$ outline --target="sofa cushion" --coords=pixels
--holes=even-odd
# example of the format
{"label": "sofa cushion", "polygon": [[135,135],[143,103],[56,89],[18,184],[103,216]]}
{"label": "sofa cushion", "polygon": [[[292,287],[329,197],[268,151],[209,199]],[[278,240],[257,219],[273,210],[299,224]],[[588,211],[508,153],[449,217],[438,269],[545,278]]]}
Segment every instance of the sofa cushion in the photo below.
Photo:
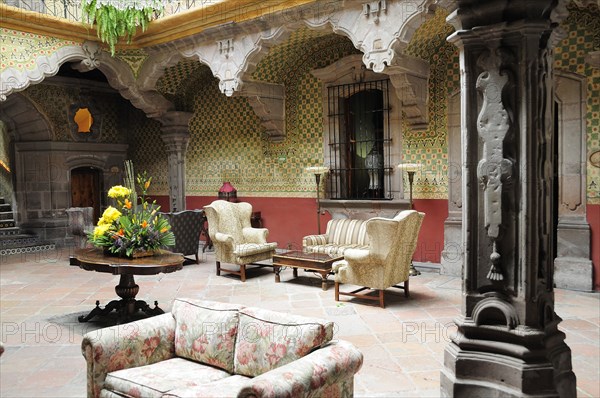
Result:
{"label": "sofa cushion", "polygon": [[180,358],[173,358],[168,360],[144,366],[125,369],[109,373],[106,378],[103,389],[127,397],[143,397],[147,398],[160,397],[164,394],[177,388],[190,387],[208,383],[217,380],[221,380],[230,376],[226,371]]}
{"label": "sofa cushion", "polygon": [[178,356],[218,367],[232,373],[234,368],[234,348],[238,325],[238,311],[243,307],[240,305],[185,299],[175,299],[172,312],[176,321],[175,340],[175,354]]}
{"label": "sofa cushion", "polygon": [[239,375],[234,375],[223,379],[193,387],[183,387],[172,390],[163,396],[163,398],[212,398],[216,397],[223,398],[237,397],[240,391],[247,386],[250,379],[251,378]]}
{"label": "sofa cushion", "polygon": [[333,219],[328,222],[326,234],[329,238],[327,243],[341,245],[352,244],[367,245],[366,222],[369,220],[345,219]]}
{"label": "sofa cushion", "polygon": [[300,358],[331,340],[333,336],[333,323],[325,320],[311,318],[248,307],[240,310],[239,326],[235,349],[234,373],[254,377]]}

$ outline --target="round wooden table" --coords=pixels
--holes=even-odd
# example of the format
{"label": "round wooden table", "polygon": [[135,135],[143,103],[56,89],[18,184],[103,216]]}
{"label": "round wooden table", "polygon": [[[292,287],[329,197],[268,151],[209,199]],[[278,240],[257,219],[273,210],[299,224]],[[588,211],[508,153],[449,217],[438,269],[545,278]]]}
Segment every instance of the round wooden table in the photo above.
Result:
{"label": "round wooden table", "polygon": [[112,256],[104,254],[103,250],[98,248],[87,248],[74,251],[74,255],[70,257],[70,264],[86,270],[120,275],[120,282],[115,288],[116,293],[122,299],[109,302],[104,308],[100,308],[100,302],[96,300],[96,307],[86,316],[79,316],[79,322],[85,322],[98,315],[106,315],[115,309],[118,313],[118,322],[127,321],[140,310],[150,316],[165,313],[158,306],[158,302],[154,301],[155,307],[151,308],[145,301],[135,299],[140,287],[135,283],[134,275],[150,275],[174,272],[182,269],[184,260],[183,255],[166,251],[160,251],[157,255],[132,259]]}

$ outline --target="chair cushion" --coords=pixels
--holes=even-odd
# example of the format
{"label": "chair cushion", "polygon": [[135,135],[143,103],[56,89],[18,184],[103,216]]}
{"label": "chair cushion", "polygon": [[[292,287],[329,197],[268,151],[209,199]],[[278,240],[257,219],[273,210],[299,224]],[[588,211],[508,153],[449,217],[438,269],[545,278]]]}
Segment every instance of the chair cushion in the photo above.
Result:
{"label": "chair cushion", "polygon": [[223,379],[193,387],[183,387],[172,390],[163,396],[163,398],[212,398],[216,397],[223,398],[237,397],[240,391],[245,387],[246,387],[250,378],[239,375],[234,375]]}
{"label": "chair cushion", "polygon": [[238,326],[238,311],[243,307],[238,305],[186,299],[175,299],[172,312],[176,321],[175,338],[175,354],[181,357],[218,367],[232,373],[234,368],[234,356],[233,352]]}
{"label": "chair cushion", "polygon": [[328,321],[288,314],[283,314],[271,311],[248,307],[240,310],[238,337],[236,341],[235,352],[234,373],[253,377],[291,362],[305,355],[330,341],[333,336],[333,323]]}
{"label": "chair cushion", "polygon": [[247,243],[243,244],[238,244],[236,245],[233,253],[237,256],[243,257],[250,256],[271,251],[274,251],[277,247],[277,243],[264,243],[260,244],[252,243]]}
{"label": "chair cushion", "polygon": [[180,358],[174,358],[149,365],[120,370],[108,374],[104,383],[103,391],[115,393],[119,396],[152,398],[161,397],[166,393],[177,388],[197,386],[226,378],[230,376],[226,371]]}

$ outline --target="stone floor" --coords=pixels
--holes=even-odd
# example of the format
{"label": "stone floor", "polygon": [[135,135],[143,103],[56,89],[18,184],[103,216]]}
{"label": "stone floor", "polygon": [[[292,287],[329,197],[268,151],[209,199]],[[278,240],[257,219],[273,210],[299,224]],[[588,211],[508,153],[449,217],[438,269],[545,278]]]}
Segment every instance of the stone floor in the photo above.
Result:
{"label": "stone floor", "polygon": [[[454,330],[452,319],[460,314],[461,280],[428,272],[411,279],[411,296],[407,300],[400,291],[390,290],[386,295],[387,305],[385,309],[353,302],[338,303],[334,301],[332,285],[328,291],[321,291],[319,278],[307,273],[293,280],[291,270],[283,270],[280,284],[275,284],[273,274],[266,268],[251,269],[246,283],[241,283],[236,277],[215,276],[213,255],[205,253],[200,264],[192,264],[175,273],[135,278],[141,289],[137,297],[151,301],[158,300],[160,306],[168,311],[174,297],[190,297],[237,303],[333,320],[337,326],[337,337],[353,342],[364,353],[364,365],[356,377],[355,395],[361,397],[439,397],[439,384],[444,348]],[[34,254],[0,257],[0,307],[1,339],[7,349],[0,361],[0,397],[85,397],[85,363],[79,349],[82,335],[91,325],[76,323],[74,314],[89,311],[99,299],[102,306],[115,297],[114,288],[118,281],[117,276],[81,270],[68,264],[69,248]],[[573,365],[577,378],[578,397],[600,397],[600,294],[556,290],[556,311],[563,320],[559,327],[567,334],[566,342],[572,348]]]}

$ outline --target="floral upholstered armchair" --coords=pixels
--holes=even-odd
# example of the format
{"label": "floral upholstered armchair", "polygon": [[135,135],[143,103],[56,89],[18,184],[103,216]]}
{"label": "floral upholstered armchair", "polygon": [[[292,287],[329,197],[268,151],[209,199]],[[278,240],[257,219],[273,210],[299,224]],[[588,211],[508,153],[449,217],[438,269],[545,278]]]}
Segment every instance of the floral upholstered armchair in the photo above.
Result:
{"label": "floral upholstered armchair", "polygon": [[175,236],[175,246],[168,248],[174,252],[180,253],[186,256],[194,255],[196,263],[199,264],[199,257],[198,255],[200,234],[204,220],[204,214],[202,210],[187,210],[179,212],[162,213],[164,217],[168,220],[172,231]]}
{"label": "floral upholstered armchair", "polygon": [[[252,207],[248,202],[234,203],[223,200],[218,200],[204,207],[208,223],[209,235],[215,248],[216,266],[216,274],[220,275],[221,271],[239,275],[243,283],[246,278],[246,265],[259,261],[271,259],[278,243],[267,243],[268,230],[264,228],[252,228],[251,223]],[[239,265],[239,271],[222,268],[220,262]]]}
{"label": "floral upholstered armchair", "polygon": [[[417,239],[424,214],[413,210],[404,210],[392,219],[377,217],[369,219],[366,226],[369,245],[369,249],[349,249],[344,252],[344,259],[336,262],[332,266],[335,276],[335,299],[339,302],[339,295],[353,296],[371,300],[377,300],[381,308],[385,307],[384,296],[384,289],[391,287],[396,287],[404,290],[405,296],[409,296],[409,270],[414,252],[416,248]],[[343,283],[361,286],[361,288],[348,292],[340,292],[339,287]],[[377,296],[358,293],[365,290],[374,290],[378,292]],[[403,282],[403,286],[396,285]]]}

